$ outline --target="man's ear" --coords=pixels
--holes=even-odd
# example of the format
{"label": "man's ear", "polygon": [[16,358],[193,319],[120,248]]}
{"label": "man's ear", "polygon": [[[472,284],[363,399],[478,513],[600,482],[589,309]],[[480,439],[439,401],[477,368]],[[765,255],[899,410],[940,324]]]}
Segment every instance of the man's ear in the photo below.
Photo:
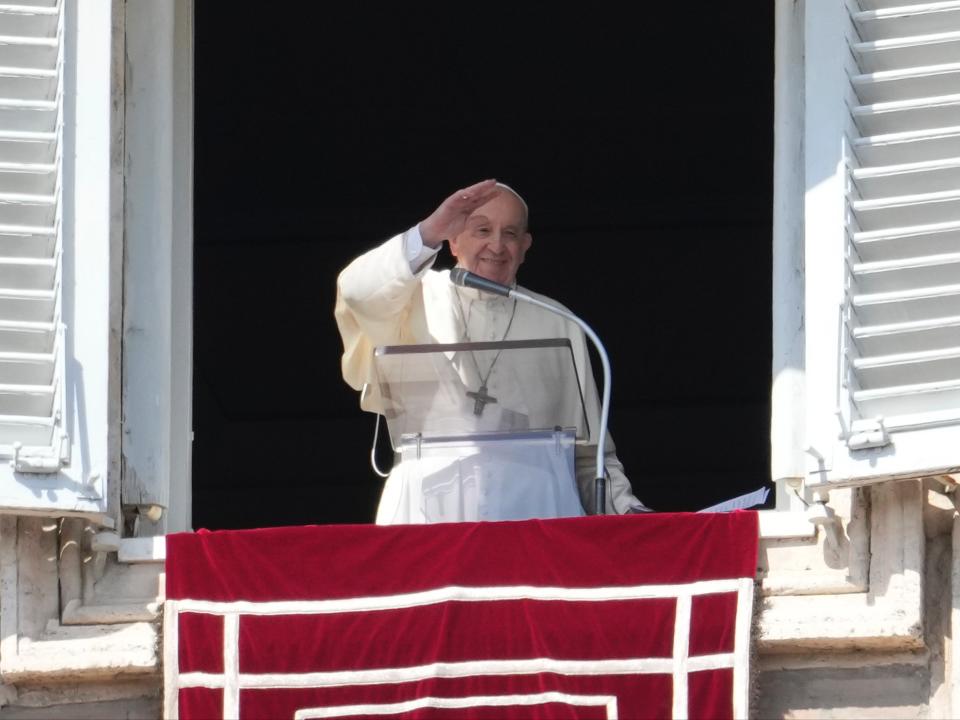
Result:
{"label": "man's ear", "polygon": [[451,253],[454,257],[458,257],[459,235],[448,239],[448,246]]}

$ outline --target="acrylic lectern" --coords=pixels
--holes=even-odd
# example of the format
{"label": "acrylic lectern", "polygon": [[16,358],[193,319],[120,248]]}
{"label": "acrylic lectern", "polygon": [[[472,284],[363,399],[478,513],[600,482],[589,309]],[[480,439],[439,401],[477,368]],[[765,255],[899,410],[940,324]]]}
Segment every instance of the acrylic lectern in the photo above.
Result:
{"label": "acrylic lectern", "polygon": [[565,517],[584,515],[575,478],[574,445],[587,442],[590,435],[570,340],[562,339],[381,346],[375,349],[376,380],[396,460],[381,501],[378,522],[445,522]]}

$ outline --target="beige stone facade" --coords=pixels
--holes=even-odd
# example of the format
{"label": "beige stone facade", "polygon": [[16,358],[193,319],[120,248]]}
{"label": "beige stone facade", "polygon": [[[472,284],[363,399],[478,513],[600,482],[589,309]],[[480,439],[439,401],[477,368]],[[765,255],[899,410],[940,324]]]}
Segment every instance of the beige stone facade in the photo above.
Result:
{"label": "beige stone facade", "polygon": [[[756,637],[754,717],[955,718],[954,676],[957,672],[951,640],[960,604],[953,580],[960,572],[960,533],[951,488],[933,480],[883,483],[867,488],[834,491],[829,503],[802,514],[764,512],[758,578],[761,589]],[[0,520],[0,663],[2,718],[161,717],[161,612],[163,592],[163,547],[161,541],[118,541],[113,533],[96,533],[81,520],[19,516]]]}

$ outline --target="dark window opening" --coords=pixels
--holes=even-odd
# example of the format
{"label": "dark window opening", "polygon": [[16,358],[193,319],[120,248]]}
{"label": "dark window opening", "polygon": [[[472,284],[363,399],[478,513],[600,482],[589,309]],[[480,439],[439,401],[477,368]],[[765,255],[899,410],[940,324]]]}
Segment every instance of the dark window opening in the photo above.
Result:
{"label": "dark window opening", "polygon": [[[531,207],[532,248],[519,276],[523,285],[558,299],[590,323],[605,342],[613,367],[612,435],[637,495],[657,511],[694,510],[761,486],[769,480],[769,436],[773,86],[773,5],[665,4],[635,12],[517,6],[466,17],[404,4],[373,10],[366,6],[305,5],[293,13],[222,12],[212,3],[196,4],[195,271],[193,526],[213,529],[372,521],[382,484],[367,462],[374,421],[340,377],[340,343],[333,317],[335,275],[352,257],[423,219],[453,189],[492,176],[520,190]],[[380,462],[390,465],[385,438],[381,437]]]}

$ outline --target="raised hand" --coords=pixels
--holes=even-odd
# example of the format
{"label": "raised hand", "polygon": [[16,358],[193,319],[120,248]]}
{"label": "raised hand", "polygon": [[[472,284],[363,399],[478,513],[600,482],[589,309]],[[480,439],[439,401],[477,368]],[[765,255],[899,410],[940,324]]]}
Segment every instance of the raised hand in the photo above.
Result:
{"label": "raised hand", "polygon": [[456,191],[442,202],[438,208],[418,226],[424,244],[430,247],[437,247],[445,240],[458,235],[463,231],[468,217],[478,208],[484,205],[500,193],[493,178]]}

